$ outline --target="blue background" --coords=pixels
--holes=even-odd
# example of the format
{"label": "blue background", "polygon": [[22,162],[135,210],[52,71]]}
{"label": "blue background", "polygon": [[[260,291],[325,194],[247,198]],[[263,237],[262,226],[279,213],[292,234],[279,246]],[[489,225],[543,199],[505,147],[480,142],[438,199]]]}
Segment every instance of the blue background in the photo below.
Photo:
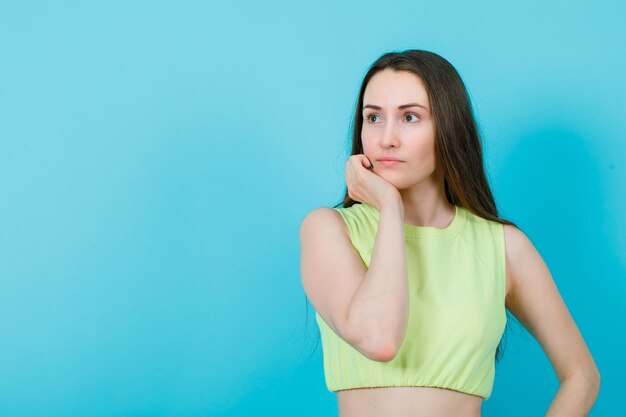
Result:
{"label": "blue background", "polygon": [[[3,2],[0,6],[0,416],[153,416],[336,415],[336,398],[324,385],[321,350],[312,308],[305,300],[299,273],[299,225],[306,213],[317,207],[334,205],[343,197],[345,160],[348,154],[349,123],[361,79],[370,63],[386,51],[419,48],[438,52],[456,66],[471,93],[484,141],[486,166],[501,215],[517,223],[541,252],[602,374],[602,389],[591,416],[613,416],[623,411],[626,272],[625,172],[626,166],[626,34],[623,3],[570,1],[480,2],[219,2]],[[543,416],[558,387],[556,376],[537,342],[517,322],[509,321],[504,360],[498,364],[493,396],[483,404],[483,416]]]}

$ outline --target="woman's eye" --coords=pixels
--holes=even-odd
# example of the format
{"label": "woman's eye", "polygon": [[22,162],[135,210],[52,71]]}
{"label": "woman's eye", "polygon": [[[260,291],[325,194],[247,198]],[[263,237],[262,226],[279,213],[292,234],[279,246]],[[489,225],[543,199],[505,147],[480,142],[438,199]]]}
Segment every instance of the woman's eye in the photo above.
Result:
{"label": "woman's eye", "polygon": [[419,117],[417,115],[413,114],[409,114],[408,113],[407,118],[412,117],[414,117],[414,121],[418,121],[419,119]]}
{"label": "woman's eye", "polygon": [[[380,117],[376,114],[372,114],[366,117],[366,118],[368,122],[372,123],[376,123],[378,121],[377,120],[373,118],[378,118]],[[420,120],[418,116],[415,114],[408,114],[406,117],[407,119],[412,117],[414,119],[408,121],[415,122],[416,122]]]}

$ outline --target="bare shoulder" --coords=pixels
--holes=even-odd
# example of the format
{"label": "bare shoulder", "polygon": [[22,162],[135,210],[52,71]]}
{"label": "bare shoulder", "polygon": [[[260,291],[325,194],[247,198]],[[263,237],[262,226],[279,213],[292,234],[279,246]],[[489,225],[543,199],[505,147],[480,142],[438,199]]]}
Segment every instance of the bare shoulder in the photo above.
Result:
{"label": "bare shoulder", "polygon": [[506,289],[507,299],[515,286],[515,279],[520,275],[516,273],[517,265],[519,265],[519,260],[522,259],[535,249],[532,243],[525,233],[518,228],[512,225],[504,224],[503,226],[504,230],[506,266]]}
{"label": "bare shoulder", "polygon": [[308,232],[314,233],[321,230],[328,231],[329,228],[333,230],[341,231],[349,237],[349,230],[340,213],[333,208],[321,207],[312,210],[305,216],[301,223],[300,230],[300,236],[305,237],[310,233]]}
{"label": "bare shoulder", "polygon": [[512,225],[505,224],[503,225],[505,237],[506,253],[507,258],[512,258],[519,254],[519,252],[524,250],[528,250],[528,245],[532,245],[531,241],[524,232],[518,228]]}

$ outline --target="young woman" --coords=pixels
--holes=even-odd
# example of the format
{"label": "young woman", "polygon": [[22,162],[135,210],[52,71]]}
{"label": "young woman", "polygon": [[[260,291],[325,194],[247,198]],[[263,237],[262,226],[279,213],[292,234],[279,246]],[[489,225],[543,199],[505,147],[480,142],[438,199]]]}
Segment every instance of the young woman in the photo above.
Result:
{"label": "young woman", "polygon": [[347,191],[341,208],[316,208],[305,217],[300,228],[302,284],[315,310],[322,340],[326,383],[329,390],[337,393],[340,417],[390,416],[399,417],[479,417],[482,401],[490,396],[495,375],[495,361],[500,357],[500,342],[506,326],[507,308],[541,344],[562,383],[546,416],[586,416],[599,393],[600,373],[546,266],[528,237],[509,221],[500,218],[484,172],[480,139],[465,86],[455,68],[441,56],[421,49],[385,54],[373,63],[363,80],[354,119],[352,152],[346,164]]}

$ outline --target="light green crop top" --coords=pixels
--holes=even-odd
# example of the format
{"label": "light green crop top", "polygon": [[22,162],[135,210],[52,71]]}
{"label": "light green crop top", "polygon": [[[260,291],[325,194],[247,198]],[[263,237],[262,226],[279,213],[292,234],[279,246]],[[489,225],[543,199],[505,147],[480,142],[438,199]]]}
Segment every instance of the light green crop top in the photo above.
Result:
{"label": "light green crop top", "polygon": [[[316,311],[316,320],[321,333],[325,379],[328,390],[332,392],[348,389],[399,386],[427,386],[451,389],[488,399],[491,393],[495,376],[495,352],[503,334],[506,322],[505,297],[505,253],[503,224],[484,219],[457,205],[454,220],[444,229],[404,224],[410,307],[408,325],[405,337],[394,359],[388,362],[370,360],[338,336]],[[352,243],[368,268],[379,221],[379,210],[366,204],[357,203],[347,208],[336,208],[348,226]]]}

